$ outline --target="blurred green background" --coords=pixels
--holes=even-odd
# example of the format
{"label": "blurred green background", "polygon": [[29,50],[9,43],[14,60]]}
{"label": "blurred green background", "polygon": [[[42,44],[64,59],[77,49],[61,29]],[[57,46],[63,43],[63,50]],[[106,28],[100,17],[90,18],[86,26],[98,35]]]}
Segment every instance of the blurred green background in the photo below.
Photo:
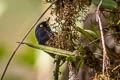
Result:
{"label": "blurred green background", "polygon": [[[31,26],[42,13],[47,8],[48,4],[46,4],[44,0],[0,0],[0,78],[7,62],[13,51],[16,47],[18,45],[16,42],[20,41]],[[52,59],[47,55],[42,55],[41,55],[39,50],[36,50],[23,45],[22,45],[15,56],[10,65],[5,76],[4,80],[51,80],[52,70],[48,68],[54,67],[52,66],[54,65],[49,65],[47,64],[52,64],[53,61],[48,61]],[[34,33],[34,29],[30,34],[25,41],[28,42],[32,43],[37,44],[37,42]],[[46,14],[42,20],[43,20],[48,17],[48,14]],[[41,59],[43,60],[42,62]],[[41,57],[42,56],[42,58]]]}

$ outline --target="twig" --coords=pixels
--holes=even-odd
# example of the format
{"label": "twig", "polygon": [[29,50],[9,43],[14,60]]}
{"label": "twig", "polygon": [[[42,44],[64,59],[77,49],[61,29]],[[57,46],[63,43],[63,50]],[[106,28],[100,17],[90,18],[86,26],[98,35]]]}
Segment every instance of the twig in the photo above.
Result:
{"label": "twig", "polygon": [[59,80],[59,74],[60,64],[61,60],[59,55],[57,59],[55,62],[56,66],[55,67],[54,76],[54,80]]}
{"label": "twig", "polygon": [[69,66],[69,80],[74,80],[75,76],[73,69],[72,64],[71,62],[68,62]]}
{"label": "twig", "polygon": [[106,58],[108,59],[106,50],[105,45],[104,37],[103,32],[101,20],[99,14],[99,10],[102,3],[102,0],[100,0],[100,1],[97,7],[96,14],[96,21],[98,22],[100,30],[101,37],[103,50],[103,66],[102,71],[104,76],[106,65],[105,66]]}
{"label": "twig", "polygon": [[113,11],[105,9],[101,9],[102,11],[114,13],[120,13],[120,11]]}
{"label": "twig", "polygon": [[45,11],[44,11],[42,15],[38,17],[38,18],[35,22],[34,24],[33,22],[33,24],[29,30],[28,31],[20,42],[20,45],[19,43],[17,47],[16,47],[8,61],[7,65],[6,65],[2,75],[1,78],[1,80],[3,80],[4,77],[9,66],[9,65],[13,58],[15,54],[18,50],[20,47],[22,43],[27,37],[32,30],[39,21],[49,9],[56,1],[56,0],[52,3],[51,4]]}
{"label": "twig", "polygon": [[[77,75],[79,71],[78,66],[78,61],[74,61],[76,62],[68,62],[69,66],[69,79],[67,80],[79,80],[78,76]],[[75,56],[79,55],[79,51],[77,50],[76,50],[71,54],[77,55]],[[77,65],[77,66],[76,67],[76,65]]]}
{"label": "twig", "polygon": [[113,68],[112,72],[113,72],[118,69],[120,68],[120,63],[119,65],[114,68]]}
{"label": "twig", "polygon": [[[86,46],[88,46],[97,41],[101,39],[102,38],[98,38],[94,40],[87,44]],[[111,36],[115,34],[119,34],[120,32],[113,32],[115,33],[108,34],[104,36],[104,38],[108,36]]]}

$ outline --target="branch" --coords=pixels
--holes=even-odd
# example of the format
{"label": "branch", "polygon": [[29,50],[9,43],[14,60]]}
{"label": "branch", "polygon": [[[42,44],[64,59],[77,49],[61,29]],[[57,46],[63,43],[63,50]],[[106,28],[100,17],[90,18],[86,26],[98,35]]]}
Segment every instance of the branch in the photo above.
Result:
{"label": "branch", "polygon": [[61,60],[61,56],[57,56],[56,58],[57,58],[55,61],[56,64],[54,74],[54,80],[59,80],[59,75],[60,71],[59,73],[60,68],[61,64],[60,66]]}
{"label": "branch", "polygon": [[97,7],[96,14],[96,21],[98,22],[100,30],[102,43],[103,51],[103,66],[102,71],[104,76],[105,71],[105,67],[106,67],[105,63],[106,61],[106,57],[108,59],[106,50],[105,45],[104,37],[103,32],[102,26],[101,19],[99,15],[99,10],[102,3],[102,0],[100,0],[100,1]]}

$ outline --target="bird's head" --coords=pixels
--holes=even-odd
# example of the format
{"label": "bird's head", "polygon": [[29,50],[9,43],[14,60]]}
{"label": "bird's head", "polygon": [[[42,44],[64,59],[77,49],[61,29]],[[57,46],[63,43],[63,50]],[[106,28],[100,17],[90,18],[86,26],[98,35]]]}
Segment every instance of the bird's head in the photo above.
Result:
{"label": "bird's head", "polygon": [[49,17],[46,21],[43,21],[38,24],[37,28],[48,28],[50,26],[48,24],[50,19]]}
{"label": "bird's head", "polygon": [[48,23],[45,21],[43,21],[39,23],[37,27],[37,29],[41,28],[45,28],[48,27]]}

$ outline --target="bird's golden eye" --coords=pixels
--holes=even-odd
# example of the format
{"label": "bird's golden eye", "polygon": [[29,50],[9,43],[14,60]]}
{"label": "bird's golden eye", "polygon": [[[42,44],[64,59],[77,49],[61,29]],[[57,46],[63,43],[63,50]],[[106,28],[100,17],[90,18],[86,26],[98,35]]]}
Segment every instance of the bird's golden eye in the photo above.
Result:
{"label": "bird's golden eye", "polygon": [[40,28],[44,27],[43,26],[43,24],[40,24]]}

